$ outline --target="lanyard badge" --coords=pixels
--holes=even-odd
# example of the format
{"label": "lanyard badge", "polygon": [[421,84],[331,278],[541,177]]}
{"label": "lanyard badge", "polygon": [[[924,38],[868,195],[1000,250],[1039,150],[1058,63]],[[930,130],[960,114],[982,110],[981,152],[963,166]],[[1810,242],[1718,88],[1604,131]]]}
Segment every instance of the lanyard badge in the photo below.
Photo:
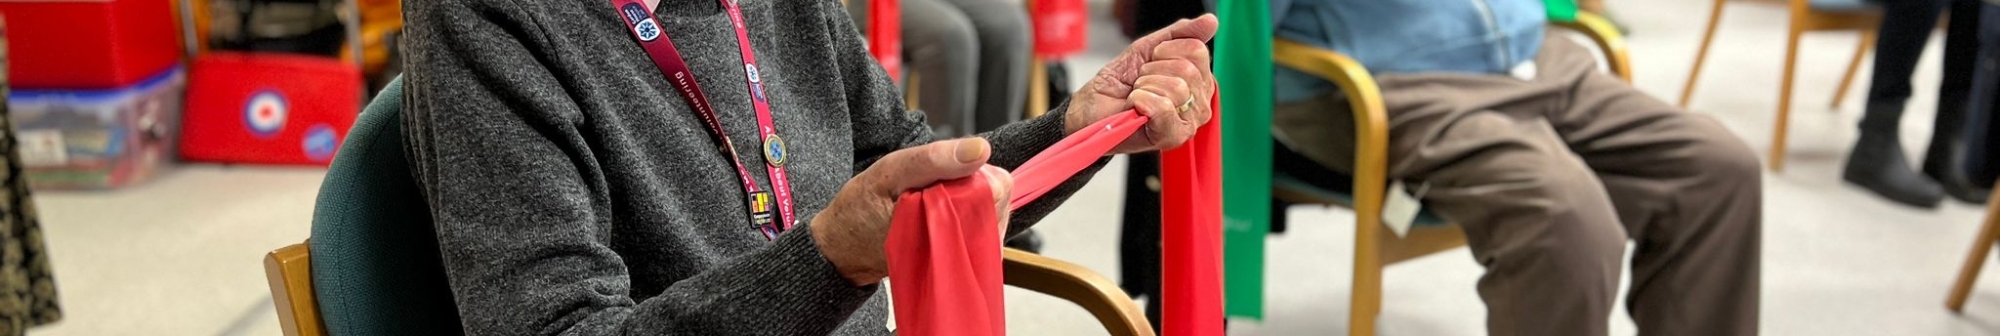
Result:
{"label": "lanyard badge", "polygon": [[682,57],[661,25],[639,0],[610,0],[634,37],[675,90],[703,122],[719,145],[719,150],[734,166],[745,191],[750,223],[768,239],[775,239],[779,233],[795,225],[790,185],[785,166],[790,153],[783,139],[778,135],[744,21],[736,0],[719,0],[727,11],[738,40],[743,63],[746,85],[756,117],[760,143],[771,184],[771,191],[761,190],[739,158],[707,97],[695,80],[691,68]]}
{"label": "lanyard badge", "polygon": [[774,224],[775,219],[774,214],[775,207],[772,200],[773,194],[767,191],[757,191],[749,194],[749,201],[751,216],[754,225],[760,227]]}

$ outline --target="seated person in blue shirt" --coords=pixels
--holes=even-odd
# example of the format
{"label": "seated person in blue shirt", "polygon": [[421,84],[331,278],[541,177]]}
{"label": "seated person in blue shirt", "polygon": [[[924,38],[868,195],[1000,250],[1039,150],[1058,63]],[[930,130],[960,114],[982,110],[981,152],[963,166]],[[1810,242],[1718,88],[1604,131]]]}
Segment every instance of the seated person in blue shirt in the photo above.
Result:
{"label": "seated person in blue shirt", "polygon": [[[1627,308],[1643,335],[1754,335],[1759,327],[1760,166],[1753,152],[1715,120],[1679,110],[1597,69],[1593,53],[1561,37],[1544,37],[1547,16],[1542,0],[1272,0],[1279,37],[1338,51],[1361,62],[1378,79],[1390,121],[1389,176],[1418,190],[1426,208],[1463,227],[1474,258],[1488,270],[1476,287],[1488,306],[1487,327],[1492,335],[1606,335],[1628,238],[1636,244]],[[1329,170],[1352,173],[1354,127],[1348,105],[1334,85],[1301,72],[1279,68],[1274,123],[1279,169],[1320,185],[1343,185]]]}

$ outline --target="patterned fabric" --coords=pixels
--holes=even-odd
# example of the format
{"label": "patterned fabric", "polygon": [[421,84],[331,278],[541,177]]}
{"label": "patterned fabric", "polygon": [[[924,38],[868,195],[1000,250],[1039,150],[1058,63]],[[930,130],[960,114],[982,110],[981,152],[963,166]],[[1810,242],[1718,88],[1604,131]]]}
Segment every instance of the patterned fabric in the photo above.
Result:
{"label": "patterned fabric", "polygon": [[[41,228],[15,148],[16,140],[6,108],[7,79],[5,71],[0,71],[0,152],[4,154],[4,167],[0,167],[0,335],[23,335],[28,328],[58,321],[62,315]],[[4,70],[7,59],[5,35],[0,34],[0,70]],[[0,21],[0,33],[4,32],[4,21]]]}

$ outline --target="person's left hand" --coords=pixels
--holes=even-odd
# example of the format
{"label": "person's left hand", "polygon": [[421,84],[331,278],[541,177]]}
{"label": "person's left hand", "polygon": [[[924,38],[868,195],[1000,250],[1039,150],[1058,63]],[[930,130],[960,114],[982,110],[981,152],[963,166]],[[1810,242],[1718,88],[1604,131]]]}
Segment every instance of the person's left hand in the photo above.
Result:
{"label": "person's left hand", "polygon": [[1216,17],[1211,14],[1188,20],[1184,20],[1136,40],[1072,96],[1065,122],[1065,134],[1071,134],[1093,123],[1125,110],[1136,110],[1139,114],[1151,117],[1145,128],[1114,148],[1111,154],[1122,154],[1175,148],[1189,139],[1198,127],[1209,122],[1213,115],[1209,103],[1215,92],[1215,79],[1210,66],[1210,53],[1205,43],[1216,34],[1219,25]]}

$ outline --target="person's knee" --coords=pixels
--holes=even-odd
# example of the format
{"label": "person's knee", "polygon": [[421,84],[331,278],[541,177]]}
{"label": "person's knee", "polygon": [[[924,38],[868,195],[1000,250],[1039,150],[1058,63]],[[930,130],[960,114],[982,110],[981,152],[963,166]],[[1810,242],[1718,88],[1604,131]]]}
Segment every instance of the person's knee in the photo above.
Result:
{"label": "person's knee", "polygon": [[1713,126],[1716,130],[1714,136],[1704,136],[1695,138],[1690,159],[1685,164],[1699,171],[1700,176],[1704,176],[1707,183],[1727,188],[1757,192],[1761,191],[1762,162],[1759,156],[1738,138],[1730,134],[1712,119],[1702,118],[1704,122]]}
{"label": "person's knee", "polygon": [[1555,221],[1577,216],[1580,207],[1603,207],[1609,205],[1608,195],[1603,191],[1603,185],[1592,170],[1575,155],[1559,144],[1529,139],[1516,139],[1489,143],[1461,160],[1454,174],[1462,176],[1446,183],[1473,186],[1483,194],[1477,198],[1492,200],[1485,206],[1517,213],[1497,214],[1508,216],[1533,216],[1538,220]]}
{"label": "person's knee", "polygon": [[1523,264],[1514,266],[1550,273],[1543,276],[1557,276],[1573,281],[1615,279],[1621,266],[1627,235],[1617,218],[1602,184],[1588,168],[1579,163],[1567,163],[1558,155],[1551,155],[1531,179],[1518,181],[1524,192],[1512,201],[1498,201],[1494,203],[1516,202],[1512,213],[1500,212],[1493,215],[1514,218],[1496,222],[1492,225],[1511,225],[1516,227],[1496,229],[1486,233],[1511,237],[1486,237],[1497,241],[1515,241],[1494,251],[1495,257],[1508,258]]}
{"label": "person's knee", "polygon": [[1466,223],[1467,233],[1479,248],[1487,249],[1496,267],[1523,267],[1573,275],[1610,273],[1616,275],[1626,236],[1613,210],[1609,196],[1595,173],[1574,154],[1552,139],[1522,138],[1490,142],[1462,160],[1448,174],[1460,177],[1437,181],[1455,187],[1448,191],[1458,198],[1444,214]]}
{"label": "person's knee", "polygon": [[936,63],[968,61],[978,53],[978,35],[972,23],[966,15],[944,4],[929,4],[918,7],[919,1],[913,1],[908,3],[911,10],[905,13],[905,20],[903,30],[906,51],[911,57],[912,62],[927,62]]}
{"label": "person's knee", "polygon": [[1010,5],[1000,6],[983,6],[979,8],[968,8],[967,16],[978,35],[981,42],[994,51],[1027,51],[1031,40],[1032,29],[1030,21],[1023,10],[1019,7]]}
{"label": "person's knee", "polygon": [[1601,184],[1590,172],[1551,166],[1537,174],[1537,178],[1518,181],[1522,194],[1510,196],[1508,200],[1493,199],[1491,203],[1512,205],[1503,211],[1491,213],[1494,218],[1480,219],[1490,221],[1488,229],[1466,232],[1486,236],[1468,238],[1488,241],[1485,255],[1491,257],[1486,263],[1492,269],[1513,269],[1547,279],[1559,279],[1578,286],[1605,284],[1602,280],[1615,279],[1621,269],[1627,235],[1614,213]]}

